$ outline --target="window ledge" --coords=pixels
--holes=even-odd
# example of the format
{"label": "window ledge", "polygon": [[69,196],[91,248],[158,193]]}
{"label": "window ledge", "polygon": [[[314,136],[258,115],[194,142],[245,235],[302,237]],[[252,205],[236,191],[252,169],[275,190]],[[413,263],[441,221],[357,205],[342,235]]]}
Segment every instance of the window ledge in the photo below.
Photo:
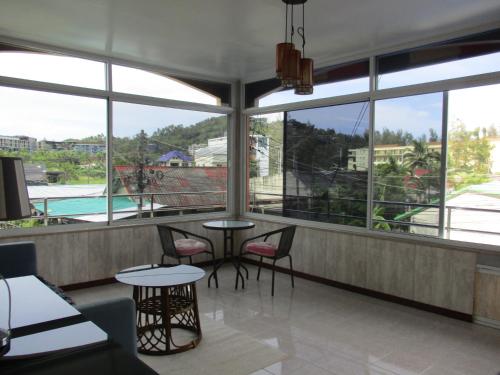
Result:
{"label": "window ledge", "polygon": [[343,225],[334,224],[304,220],[264,214],[259,214],[246,212],[241,215],[241,218],[252,220],[252,219],[277,223],[298,225],[298,226],[311,229],[352,234],[378,239],[396,240],[413,244],[423,244],[453,250],[485,254],[500,255],[500,246],[485,244],[466,242],[437,238],[414,234],[410,235],[377,231],[359,227],[351,227]]}
{"label": "window ledge", "polygon": [[128,228],[153,225],[164,223],[177,223],[228,218],[232,215],[227,211],[223,212],[219,212],[203,214],[196,214],[161,217],[142,219],[134,219],[121,222],[116,221],[109,224],[104,222],[100,223],[78,224],[56,225],[45,227],[10,229],[0,231],[0,239],[20,238],[30,236],[44,235],[64,233],[86,232],[93,231],[98,231]]}

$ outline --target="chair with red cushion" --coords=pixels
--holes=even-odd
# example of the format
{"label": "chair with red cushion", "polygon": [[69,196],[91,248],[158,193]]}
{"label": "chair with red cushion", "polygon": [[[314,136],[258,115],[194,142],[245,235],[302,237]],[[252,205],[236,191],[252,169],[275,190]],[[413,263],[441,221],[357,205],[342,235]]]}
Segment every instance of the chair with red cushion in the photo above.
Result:
{"label": "chair with red cushion", "polygon": [[[292,260],[290,253],[296,228],[296,226],[289,226],[284,228],[266,233],[247,239],[241,244],[240,253],[238,260],[238,268],[240,264],[240,257],[246,255],[255,255],[260,257],[260,259],[257,276],[258,281],[260,277],[261,267],[263,263],[263,258],[272,259],[272,296],[274,296],[275,272],[275,267],[276,261],[287,256],[289,258],[292,287],[294,289],[294,282]],[[267,241],[271,236],[280,234],[280,242],[276,245]],[[250,242],[263,238],[265,239],[260,242]],[[235,288],[238,289],[238,277],[236,280]]]}
{"label": "chair with red cushion", "polygon": [[[180,265],[182,263],[181,258],[189,258],[190,265],[192,262],[192,256],[200,254],[210,254],[212,258],[214,270],[210,275],[208,279],[208,286],[210,287],[211,278],[214,277],[216,286],[218,289],[218,280],[216,270],[215,254],[213,244],[211,240],[205,237],[189,232],[163,224],[158,224],[157,227],[161,242],[163,251],[163,254],[161,260],[161,264],[165,264],[165,257],[171,257],[177,259]],[[174,233],[180,234],[183,238],[174,239]]]}

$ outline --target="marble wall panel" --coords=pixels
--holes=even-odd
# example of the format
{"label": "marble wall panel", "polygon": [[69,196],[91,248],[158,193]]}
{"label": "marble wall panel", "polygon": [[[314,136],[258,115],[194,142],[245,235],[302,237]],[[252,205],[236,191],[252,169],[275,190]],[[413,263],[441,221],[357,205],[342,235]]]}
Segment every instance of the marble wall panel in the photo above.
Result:
{"label": "marble wall panel", "polygon": [[[295,270],[337,281],[465,313],[472,313],[473,306],[476,253],[449,249],[405,241],[389,240],[298,226],[291,252]],[[78,232],[36,235],[12,238],[1,238],[0,243],[31,240],[36,242],[39,274],[58,285],[65,285],[113,277],[118,270],[132,266],[159,262],[162,253],[160,241],[155,225]],[[218,257],[222,257],[223,239],[222,231],[208,230],[202,227],[204,221],[200,220],[171,225],[211,238],[216,248]],[[238,252],[241,240],[258,234],[282,228],[284,224],[251,219],[257,224],[253,229],[235,232],[235,244]],[[288,262],[284,259],[279,266],[288,267]],[[201,256],[193,260],[198,261],[209,259]],[[478,307],[482,311],[487,307]],[[273,243],[279,238],[272,238]],[[485,293],[490,289],[484,287]]]}
{"label": "marble wall panel", "polygon": [[474,315],[480,317],[495,320],[500,322],[500,274],[496,274],[485,272],[477,272],[476,275],[474,309]]}
{"label": "marble wall panel", "polygon": [[474,285],[474,280],[476,264],[476,254],[463,251],[450,250],[437,247],[418,245],[416,249],[415,272],[415,300],[421,302],[450,309],[453,310],[471,314],[473,309]]}

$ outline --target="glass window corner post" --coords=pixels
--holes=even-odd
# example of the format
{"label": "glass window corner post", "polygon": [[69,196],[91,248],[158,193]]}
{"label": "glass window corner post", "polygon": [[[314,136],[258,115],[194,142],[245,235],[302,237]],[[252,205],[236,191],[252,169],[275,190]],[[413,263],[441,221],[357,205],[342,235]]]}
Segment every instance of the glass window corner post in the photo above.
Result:
{"label": "glass window corner post", "polygon": [[[107,217],[107,222],[109,226],[113,220],[113,194],[112,190],[113,170],[113,152],[112,148],[113,122],[113,102],[110,96],[107,97],[107,123],[106,146],[107,151],[106,154],[106,187],[107,195],[106,193],[107,211],[106,209]],[[112,92],[112,65],[108,62],[106,65],[106,88],[108,92]]]}
{"label": "glass window corner post", "polygon": [[367,214],[366,227],[369,231],[372,229],[373,192],[373,170],[374,148],[374,131],[375,109],[374,93],[377,89],[377,81],[376,60],[375,56],[371,56],[369,60],[369,91],[370,89],[369,98],[369,129],[368,162],[367,201],[367,205],[366,216]]}
{"label": "glass window corner post", "polygon": [[439,208],[439,221],[438,234],[439,238],[444,238],[445,234],[445,225],[449,239],[450,227],[450,221],[445,218],[446,203],[447,169],[447,165],[448,129],[448,112],[449,92],[444,90],[443,95],[442,120],[441,152],[440,185]]}

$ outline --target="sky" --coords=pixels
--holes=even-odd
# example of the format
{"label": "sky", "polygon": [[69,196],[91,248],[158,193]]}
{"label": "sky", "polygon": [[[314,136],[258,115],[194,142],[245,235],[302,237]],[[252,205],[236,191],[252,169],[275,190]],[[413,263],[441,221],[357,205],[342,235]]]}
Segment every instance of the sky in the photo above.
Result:
{"label": "sky", "polygon": [[[362,135],[368,128],[369,110],[367,101],[366,102],[356,103],[318,108],[303,110],[292,111],[288,113],[289,118],[304,123],[309,122],[317,128],[326,129],[334,128],[337,133],[342,133],[350,135],[353,131],[354,127],[357,129],[355,134]],[[357,119],[361,116],[361,119]]]}
{"label": "sky", "polygon": [[[0,135],[28,135],[38,139],[59,140],[70,138],[79,138],[106,133],[106,100],[0,87]],[[103,63],[68,57],[33,54],[2,52],[0,63],[0,75],[104,89],[105,68]],[[418,136],[427,132],[432,127],[440,134],[442,93],[377,101],[375,115],[377,131],[386,127],[392,130],[403,128]],[[149,134],[158,128],[173,124],[188,126],[210,117],[221,116],[216,114],[123,103],[114,103],[114,136],[133,136],[143,129]],[[212,96],[168,78],[135,69],[118,66],[113,66],[114,90],[119,91],[216,105],[216,99]],[[449,97],[449,122],[460,120],[469,128],[496,126],[500,127],[500,84],[452,91]],[[402,74],[391,73],[380,77],[380,87],[390,87],[442,78],[448,78],[497,70],[500,63],[500,53],[423,68],[413,69]],[[324,109],[294,111],[290,113],[295,119],[311,122],[322,128],[336,126],[338,131],[350,132],[363,105],[357,104],[340,106],[335,109]],[[316,85],[314,95],[305,97],[285,92],[271,94],[260,103],[267,105],[366,91],[368,84],[367,77],[333,84]],[[282,119],[282,113],[261,116],[270,119]],[[366,128],[368,115],[367,111],[359,129]]]}
{"label": "sky", "polygon": [[[106,133],[106,100],[27,90],[0,87],[0,135],[27,135],[35,138],[59,141],[70,138],[81,138]],[[105,85],[105,64],[76,58],[38,54],[12,53],[2,52],[0,63],[0,75],[99,89],[103,89]],[[114,136],[133,136],[143,129],[149,134],[156,129],[172,124],[189,126],[210,117],[221,116],[217,114],[115,102],[114,115]],[[216,105],[216,98],[174,80],[139,70],[115,65],[113,69],[113,81],[115,91]]]}

